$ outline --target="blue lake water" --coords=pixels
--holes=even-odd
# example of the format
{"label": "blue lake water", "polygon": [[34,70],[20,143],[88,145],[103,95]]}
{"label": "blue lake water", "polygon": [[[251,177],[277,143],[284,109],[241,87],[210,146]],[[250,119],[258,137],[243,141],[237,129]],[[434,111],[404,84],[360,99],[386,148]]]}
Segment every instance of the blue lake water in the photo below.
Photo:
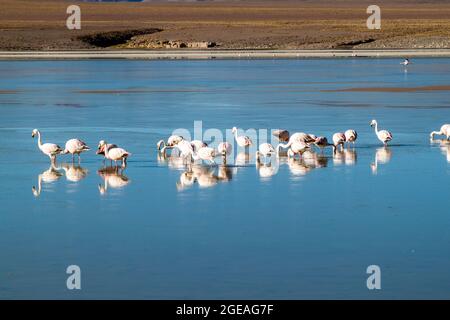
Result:
{"label": "blue lake water", "polygon": [[[0,298],[63,298],[205,299],[404,298],[450,298],[450,144],[443,141],[430,142],[429,132],[450,121],[450,92],[445,90],[400,92],[348,92],[340,89],[386,87],[407,88],[450,85],[450,59],[417,59],[405,70],[396,59],[360,59],[326,60],[245,60],[163,61],[94,60],[86,61],[2,61],[0,67]],[[186,169],[174,159],[159,159],[155,142],[168,137],[177,128],[193,129],[194,121],[202,121],[203,130],[217,128],[224,132],[233,127],[263,129],[281,128],[331,137],[333,133],[352,128],[360,133],[355,147],[333,157],[330,150],[306,155],[304,161],[273,160],[273,167],[256,167],[254,163],[228,161],[228,167],[199,165],[194,168],[195,177],[186,183],[182,176]],[[71,156],[60,156],[55,170],[50,167],[49,159],[40,152],[31,134],[33,127],[41,130],[43,141],[63,144],[72,137],[82,138],[93,150],[82,155],[81,168],[71,166]],[[94,150],[101,139],[120,145],[132,153],[126,169],[121,172],[102,170],[103,162]],[[394,135],[392,145],[384,149],[368,123],[374,118]],[[81,267],[82,290],[68,290],[66,269],[70,264]],[[381,290],[368,290],[366,267],[377,264],[381,269]]]}

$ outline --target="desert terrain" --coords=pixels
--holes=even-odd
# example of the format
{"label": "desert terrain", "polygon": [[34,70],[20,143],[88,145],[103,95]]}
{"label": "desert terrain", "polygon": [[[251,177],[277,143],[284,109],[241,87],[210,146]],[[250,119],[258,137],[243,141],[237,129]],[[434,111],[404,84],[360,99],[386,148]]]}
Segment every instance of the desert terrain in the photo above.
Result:
{"label": "desert terrain", "polygon": [[[376,1],[381,9],[381,30],[370,30],[365,26],[368,15],[365,10],[373,1],[340,0],[334,1],[213,1],[173,2],[156,1],[127,3],[121,2],[108,3],[47,0],[2,0],[0,6],[0,50],[14,51],[19,50],[142,49],[169,49],[207,44],[208,50],[226,49],[395,49],[450,48],[450,3],[446,1],[422,1],[418,0],[404,1]],[[66,7],[71,4],[78,4],[81,9],[81,30],[67,30],[66,25]]]}

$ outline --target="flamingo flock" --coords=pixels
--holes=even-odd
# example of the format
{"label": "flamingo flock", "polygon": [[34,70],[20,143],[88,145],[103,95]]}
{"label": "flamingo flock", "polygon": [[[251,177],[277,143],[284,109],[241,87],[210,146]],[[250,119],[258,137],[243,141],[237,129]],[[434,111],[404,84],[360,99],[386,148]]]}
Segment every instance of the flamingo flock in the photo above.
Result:
{"label": "flamingo flock", "polygon": [[[287,149],[287,158],[301,157],[304,153],[316,147],[323,153],[325,147],[331,147],[334,154],[345,151],[345,144],[355,146],[358,135],[356,131],[351,129],[333,134],[331,144],[327,137],[301,132],[296,132],[291,135],[288,130],[278,129],[271,132],[280,141],[276,147],[269,143],[261,143],[256,153],[256,160],[260,162],[262,156],[265,161],[273,155],[280,156],[282,149]],[[162,140],[157,142],[157,150],[164,155],[169,149],[178,151],[180,157],[187,163],[198,160],[206,161],[212,164],[216,163],[215,158],[220,156],[225,160],[232,153],[233,145],[229,142],[220,142],[216,149],[209,147],[207,143],[199,140],[188,141],[179,135],[171,135],[166,141]],[[81,163],[81,154],[90,150],[87,144],[80,139],[76,138],[69,139],[65,144],[65,149],[54,143],[42,143],[42,133],[37,129],[33,129],[31,137],[38,137],[38,148],[43,154],[49,157],[52,164],[54,164],[58,155],[71,154],[73,163],[78,156],[78,163]],[[108,160],[116,164],[120,161],[123,168],[127,165],[127,160],[131,153],[118,145],[108,143],[104,140],[100,140],[95,154],[103,156],[105,161]],[[373,119],[369,125],[374,128],[375,134],[385,147],[393,140],[393,134],[387,130],[379,130],[377,120]],[[233,127],[232,131],[236,144],[247,151],[254,144],[249,136],[239,135],[237,127]],[[450,141],[450,124],[443,124],[439,131],[431,131],[430,136],[431,140],[437,135],[444,136]]]}
{"label": "flamingo flock", "polygon": [[[327,137],[301,132],[296,132],[291,135],[286,129],[272,130],[272,135],[278,139],[279,143],[275,146],[270,143],[260,143],[255,153],[256,166],[261,178],[268,178],[276,174],[284,156],[291,172],[295,176],[303,176],[314,168],[319,168],[327,166],[328,158],[322,154],[327,147],[332,148],[333,161],[334,165],[356,165],[355,144],[358,138],[357,132],[351,129],[333,134],[330,143]],[[246,151],[237,153],[234,166],[227,166],[227,158],[232,155],[233,143],[227,141],[219,143],[216,148],[211,147],[205,142],[198,140],[189,141],[180,135],[172,135],[166,141],[162,140],[157,142],[158,160],[168,162],[169,166],[178,169],[187,169],[181,176],[177,186],[179,190],[191,186],[196,182],[202,187],[210,187],[222,181],[229,181],[239,167],[248,164],[250,157],[248,150],[253,144],[252,138],[244,135],[238,135],[238,129],[233,126],[232,130],[234,142]],[[87,176],[88,171],[80,166],[81,154],[92,150],[82,139],[74,138],[67,140],[64,149],[57,144],[42,141],[42,133],[37,129],[33,129],[31,137],[37,137],[38,149],[50,159],[50,168],[39,175],[37,187],[33,186],[32,191],[35,196],[39,196],[44,185],[53,183],[63,176],[63,170],[68,182],[78,182]],[[130,181],[123,173],[127,165],[127,159],[132,155],[129,151],[115,144],[100,140],[97,147],[96,154],[103,157],[104,162],[110,161],[111,166],[100,169],[98,173],[104,180],[103,184],[99,185],[99,190],[101,194],[107,193],[108,188],[119,189],[127,185]],[[386,146],[394,139],[392,133],[384,129],[379,129],[377,120],[370,121],[370,125],[374,130],[376,137],[384,146],[376,150],[375,160],[371,165],[372,172],[376,174],[379,166],[388,163],[392,156],[392,150]],[[439,140],[441,148],[450,164],[450,124],[443,124],[439,130],[430,132],[429,136],[432,142],[439,141],[433,139],[437,136],[441,136],[446,139]],[[72,165],[63,164],[58,168],[56,161],[56,156],[70,154],[72,158]],[[218,168],[217,175],[211,166],[210,170],[198,165],[198,161],[208,163]],[[222,164],[215,163],[218,157],[222,157]],[[166,154],[168,150],[172,151],[169,159]],[[314,153],[316,147],[321,153]],[[77,156],[78,165],[74,165]],[[121,165],[119,170],[118,161]]]}

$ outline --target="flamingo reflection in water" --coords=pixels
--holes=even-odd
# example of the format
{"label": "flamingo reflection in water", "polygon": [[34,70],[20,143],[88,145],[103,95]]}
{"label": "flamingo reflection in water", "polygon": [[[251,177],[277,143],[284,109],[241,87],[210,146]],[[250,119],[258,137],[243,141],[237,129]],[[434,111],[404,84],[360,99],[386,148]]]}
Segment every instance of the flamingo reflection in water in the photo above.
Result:
{"label": "flamingo reflection in water", "polygon": [[63,175],[55,166],[53,162],[49,168],[38,175],[38,185],[36,189],[36,185],[32,187],[32,192],[35,197],[39,197],[41,193],[42,189],[42,184],[51,184],[55,182],[60,179]]}
{"label": "flamingo reflection in water", "polygon": [[450,140],[442,139],[431,139],[431,143],[435,144],[439,144],[440,149],[442,153],[446,158],[447,162],[450,163]]}
{"label": "flamingo reflection in water", "polygon": [[220,182],[226,182],[232,180],[232,171],[229,166],[221,165],[217,166],[217,175],[216,172],[216,167],[200,165],[192,165],[189,169],[181,174],[179,180],[176,185],[178,190],[181,191],[191,187],[196,183],[198,184],[200,188],[209,188],[215,186]]}
{"label": "flamingo reflection in water", "polygon": [[66,180],[73,182],[78,182],[86,177],[88,173],[88,170],[78,165],[72,164],[64,163],[62,164],[61,164],[60,168],[65,171],[65,174]]}
{"label": "flamingo reflection in water", "polygon": [[378,148],[375,153],[375,159],[374,161],[371,165],[371,169],[373,174],[377,174],[378,172],[378,165],[381,164],[383,165],[389,163],[392,157],[392,152],[390,148],[386,146],[384,147]]}
{"label": "flamingo reflection in water", "polygon": [[127,176],[123,174],[124,169],[117,166],[106,167],[102,168],[97,171],[98,175],[104,179],[104,183],[98,185],[99,192],[103,195],[107,193],[108,188],[117,189],[121,189],[128,185],[131,181]]}

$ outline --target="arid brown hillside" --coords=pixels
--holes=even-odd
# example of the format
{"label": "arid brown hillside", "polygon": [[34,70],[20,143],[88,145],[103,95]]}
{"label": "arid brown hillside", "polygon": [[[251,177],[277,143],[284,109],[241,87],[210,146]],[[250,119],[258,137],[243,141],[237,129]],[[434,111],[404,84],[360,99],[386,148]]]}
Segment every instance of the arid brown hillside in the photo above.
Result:
{"label": "arid brown hillside", "polygon": [[[450,3],[446,1],[422,1],[418,0],[404,1],[376,1],[382,10],[382,30],[368,30],[366,26],[366,7],[374,1],[357,0],[323,1],[237,1],[168,3],[164,2],[120,3],[78,3],[82,11],[82,30],[67,30],[65,26],[67,6],[78,2],[55,0],[2,0],[0,4],[0,50],[84,49],[115,46],[126,48],[157,48],[157,44],[171,40],[184,43],[195,42],[215,42],[218,48],[246,49],[265,48],[279,49],[312,48],[316,49],[343,48],[450,48]],[[101,39],[101,42],[87,41],[87,39]]]}

